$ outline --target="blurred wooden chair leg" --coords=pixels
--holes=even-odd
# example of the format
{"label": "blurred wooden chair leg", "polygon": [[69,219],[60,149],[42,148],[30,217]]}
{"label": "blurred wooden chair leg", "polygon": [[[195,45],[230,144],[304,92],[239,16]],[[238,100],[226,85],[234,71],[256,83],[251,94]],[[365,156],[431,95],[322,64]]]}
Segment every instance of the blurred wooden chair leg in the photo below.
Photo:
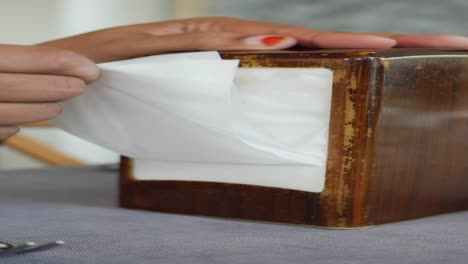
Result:
{"label": "blurred wooden chair leg", "polygon": [[33,158],[37,160],[53,166],[63,166],[82,165],[85,163],[77,159],[66,154],[56,150],[50,146],[38,140],[28,136],[22,135],[21,133],[7,139],[2,142],[3,144],[23,153],[28,156]]}

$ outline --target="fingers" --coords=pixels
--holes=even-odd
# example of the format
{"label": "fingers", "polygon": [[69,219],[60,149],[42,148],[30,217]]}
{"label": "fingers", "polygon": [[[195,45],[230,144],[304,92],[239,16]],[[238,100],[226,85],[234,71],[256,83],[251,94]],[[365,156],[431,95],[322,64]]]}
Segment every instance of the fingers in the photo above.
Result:
{"label": "fingers", "polygon": [[75,77],[49,75],[0,73],[0,102],[55,102],[67,100],[84,92],[86,83],[84,81]]}
{"label": "fingers", "polygon": [[2,126],[4,127],[0,127],[0,140],[2,140],[7,138],[19,132],[20,129],[18,127],[10,126]]}
{"label": "fingers", "polygon": [[308,47],[333,48],[388,48],[393,46],[400,47],[427,48],[441,48],[468,49],[468,37],[456,35],[411,35],[383,33],[356,33],[334,32],[329,32],[291,26],[273,23],[250,21],[233,18],[212,18],[210,24],[214,28],[220,28],[234,32],[245,32],[249,34],[277,34],[290,36],[296,38],[301,45]]}
{"label": "fingers", "polygon": [[294,46],[297,42],[295,39],[287,36],[273,35],[247,36],[242,34],[226,32],[193,32],[195,33],[176,34],[153,37],[155,36],[148,37],[142,42],[140,47],[144,47],[145,50],[152,53],[160,53],[174,51],[199,50],[272,50],[288,48]]}
{"label": "fingers", "polygon": [[225,17],[214,17],[210,18],[202,18],[178,20],[150,24],[138,25],[142,30],[156,35],[200,31],[219,31],[239,33],[250,35],[260,35],[269,34],[289,36],[296,39],[300,45],[307,47],[332,48],[386,48],[395,47],[434,48],[443,48],[468,49],[468,38],[456,35],[409,35],[382,33],[360,33],[330,32],[274,23],[254,21]]}
{"label": "fingers", "polygon": [[398,41],[397,47],[403,47],[426,48],[440,48],[463,49],[468,49],[468,38],[466,37],[454,35],[393,35],[392,37]]}
{"label": "fingers", "polygon": [[[88,33],[45,43],[42,45],[69,49],[84,55],[96,62],[105,62],[126,59],[146,55],[170,52],[204,50],[242,50],[249,49],[253,50],[280,49],[288,48],[296,43],[304,47],[315,48],[343,49],[350,48],[364,48],[375,49],[397,47],[459,48],[467,49],[467,38],[459,36],[451,36],[405,35],[378,33],[349,33],[324,31],[274,23],[253,21],[234,18],[218,17],[210,18],[195,18],[125,26]],[[282,41],[277,40],[281,38],[273,38],[275,42],[261,41],[265,36],[282,36]],[[246,39],[252,37],[251,41]]]}
{"label": "fingers", "polygon": [[100,62],[125,59],[152,54],[158,54],[170,52],[206,50],[272,50],[289,48],[293,46],[297,43],[295,39],[290,37],[273,35],[253,36],[247,36],[243,34],[227,32],[199,32],[175,34],[156,36],[142,32],[135,32],[126,34],[121,38],[115,41],[119,45],[111,45],[104,51],[94,52],[88,49],[85,51],[78,51],[85,53],[95,61]]}
{"label": "fingers", "polygon": [[2,45],[1,45],[0,46],[0,72],[13,73],[51,74],[60,75],[73,76],[88,82],[94,81],[98,77],[99,73],[98,69],[92,61],[83,56],[73,52],[49,47],[37,46]]}
{"label": "fingers", "polygon": [[457,35],[444,35],[436,34],[426,35],[404,34],[382,33],[359,33],[361,34],[372,35],[376,35],[391,38],[397,41],[396,47],[415,48],[438,48],[461,49],[468,49],[468,37]]}
{"label": "fingers", "polygon": [[243,32],[248,31],[249,34],[276,34],[289,36],[297,39],[299,44],[306,47],[331,48],[389,48],[396,45],[396,40],[382,36],[375,36],[366,34],[346,33],[339,33],[316,30],[273,23],[242,20],[234,20],[226,23],[222,26],[223,30],[229,30],[235,32]]}
{"label": "fingers", "polygon": [[47,120],[57,117],[62,110],[58,102],[66,100],[83,92],[85,88],[85,84],[94,80],[98,77],[99,72],[95,64],[90,60],[73,52],[48,47],[30,46],[0,45],[0,139],[5,138],[17,132],[17,125]]}
{"label": "fingers", "polygon": [[345,49],[360,48],[390,48],[394,47],[397,43],[397,41],[389,38],[377,36],[369,35],[365,35],[350,33],[319,32],[315,36],[307,37],[309,38],[303,37],[300,41],[301,45],[307,47],[313,47],[335,49],[341,48]]}
{"label": "fingers", "polygon": [[[149,42],[146,50],[152,53],[157,52],[157,53],[177,51],[200,50],[277,50],[289,48],[297,44],[299,41],[287,34],[277,35],[256,35],[250,36],[238,33],[216,32],[193,32],[195,33],[174,34],[163,36],[156,36]],[[381,37],[365,36],[362,38],[357,38],[351,34],[331,33],[323,33],[321,32],[316,34],[314,38],[310,38],[307,44],[311,47],[330,48],[357,48],[361,47],[378,48],[391,47],[395,45],[396,41]],[[303,41],[302,45],[305,45]]]}
{"label": "fingers", "polygon": [[296,39],[301,46],[317,48],[389,48],[396,45],[396,41],[390,38],[383,36],[365,34],[345,33],[336,33],[280,24],[265,22],[252,21],[233,18],[200,18],[196,19],[177,20],[169,22],[160,23],[141,25],[142,29],[152,34],[158,35],[161,31],[173,33],[200,31],[231,32],[246,35],[279,35],[288,36]]}
{"label": "fingers", "polygon": [[2,113],[0,116],[0,127],[9,126],[13,126],[52,119],[58,116],[61,112],[62,108],[59,104],[55,103],[39,103],[35,104],[31,103],[0,103],[0,113]]}

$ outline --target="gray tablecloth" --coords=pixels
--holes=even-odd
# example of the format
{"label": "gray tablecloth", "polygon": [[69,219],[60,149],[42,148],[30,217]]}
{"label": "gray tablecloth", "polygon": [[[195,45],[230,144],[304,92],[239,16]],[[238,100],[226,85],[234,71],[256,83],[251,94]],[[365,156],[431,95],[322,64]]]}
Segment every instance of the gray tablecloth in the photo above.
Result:
{"label": "gray tablecloth", "polygon": [[464,212],[358,230],[331,230],[284,225],[266,224],[185,216],[121,209],[116,207],[117,187],[117,171],[94,167],[0,172],[0,240],[15,242],[32,241],[40,242],[58,240],[66,241],[65,245],[49,251],[0,258],[0,263],[188,263],[318,263],[423,263],[468,263],[468,212]]}

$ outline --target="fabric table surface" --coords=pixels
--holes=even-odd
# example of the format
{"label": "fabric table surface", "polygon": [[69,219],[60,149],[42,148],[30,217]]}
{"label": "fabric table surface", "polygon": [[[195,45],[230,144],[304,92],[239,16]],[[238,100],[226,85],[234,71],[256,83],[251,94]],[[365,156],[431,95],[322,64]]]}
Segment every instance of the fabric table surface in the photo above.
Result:
{"label": "fabric table surface", "polygon": [[344,230],[334,230],[305,227],[165,214],[117,208],[118,181],[116,168],[112,166],[91,167],[57,168],[38,170],[24,170],[0,172],[0,240],[15,243],[27,241],[44,242],[64,240],[67,244],[48,251],[4,257],[0,257],[0,263],[102,263],[188,263],[192,264],[205,263],[355,263],[425,263],[468,263],[468,211],[362,229]]}

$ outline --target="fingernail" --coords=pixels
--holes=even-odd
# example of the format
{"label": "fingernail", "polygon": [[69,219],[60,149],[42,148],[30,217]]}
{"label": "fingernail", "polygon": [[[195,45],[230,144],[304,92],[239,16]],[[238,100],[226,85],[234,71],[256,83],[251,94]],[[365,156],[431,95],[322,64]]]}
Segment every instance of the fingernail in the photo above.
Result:
{"label": "fingernail", "polygon": [[286,37],[282,36],[267,36],[269,37],[264,37],[261,39],[261,43],[267,46],[273,46],[278,44],[286,39]]}
{"label": "fingernail", "polygon": [[57,103],[52,103],[54,104],[48,104],[46,105],[47,109],[46,111],[49,113],[58,114],[60,114],[61,113],[63,109],[61,105]]}
{"label": "fingernail", "polygon": [[468,37],[456,35],[450,35],[443,38],[439,41],[442,42],[438,45],[442,47],[444,46],[447,48],[459,48],[468,49]]}
{"label": "fingernail", "polygon": [[57,103],[45,103],[43,104],[37,104],[36,107],[37,107],[36,114],[38,119],[41,119],[37,121],[41,121],[55,118],[62,113],[63,109],[61,105]]}
{"label": "fingernail", "polygon": [[95,65],[83,65],[85,66],[81,66],[78,70],[84,77],[83,80],[88,84],[93,82],[98,79],[100,75],[100,71],[98,67]]}
{"label": "fingernail", "polygon": [[255,46],[269,46],[269,47],[281,45],[282,46],[291,46],[295,44],[296,44],[296,40],[293,38],[285,36],[275,35],[265,35],[263,36],[256,36],[245,38],[244,41],[245,44]]}
{"label": "fingernail", "polygon": [[371,43],[378,45],[386,45],[390,47],[391,47],[397,44],[397,40],[391,38],[378,36],[368,36],[368,42]]}
{"label": "fingernail", "polygon": [[4,136],[8,136],[16,134],[20,129],[17,127],[0,127],[0,135]]}

